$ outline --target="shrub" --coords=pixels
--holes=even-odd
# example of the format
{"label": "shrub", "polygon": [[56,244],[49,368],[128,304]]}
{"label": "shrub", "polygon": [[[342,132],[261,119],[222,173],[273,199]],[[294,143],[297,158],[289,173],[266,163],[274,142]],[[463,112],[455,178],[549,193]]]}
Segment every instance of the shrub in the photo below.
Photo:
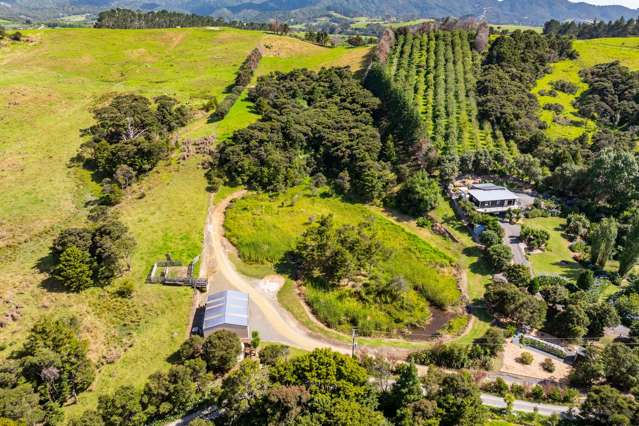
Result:
{"label": "shrub", "polygon": [[486,383],[482,386],[482,390],[486,392],[502,396],[509,392],[509,388],[507,383],[499,376],[495,381]]}
{"label": "shrub", "polygon": [[510,263],[512,259],[512,251],[510,247],[503,244],[495,244],[487,250],[487,254],[488,260],[491,265],[496,272],[503,272]]}
{"label": "shrub", "polygon": [[594,272],[591,270],[584,270],[579,276],[577,280],[577,286],[582,290],[586,291],[590,289],[594,285],[595,281]]}
{"label": "shrub", "polygon": [[543,109],[557,113],[561,113],[565,110],[564,109],[563,105],[555,103],[549,103],[544,105],[543,104]]}
{"label": "shrub", "polygon": [[531,209],[527,211],[525,215],[526,215],[527,218],[533,218],[546,217],[550,216],[549,212],[543,209],[539,208],[531,208]]}
{"label": "shrub", "polygon": [[558,80],[550,83],[553,88],[553,89],[569,94],[575,94],[578,90],[578,86],[575,84],[571,82],[564,80]]}
{"label": "shrub", "polygon": [[529,352],[524,352],[526,351],[522,352],[520,356],[517,360],[520,363],[525,365],[529,365],[532,364],[533,360],[533,357],[531,353]]}
{"label": "shrub", "polygon": [[546,230],[533,228],[528,226],[524,225],[521,231],[521,239],[527,244],[528,248],[532,250],[541,249],[545,246],[550,238],[550,234]]}
{"label": "shrub", "polygon": [[531,277],[530,270],[528,266],[524,265],[512,264],[514,265],[508,265],[505,270],[505,275],[509,282],[519,287],[528,287]]}
{"label": "shrub", "polygon": [[485,231],[481,233],[479,239],[481,244],[488,248],[500,243],[501,239],[499,235],[493,231],[491,230],[485,230]]}
{"label": "shrub", "polygon": [[510,391],[516,398],[520,399],[525,397],[525,390],[524,386],[516,383],[512,383],[514,384],[511,384]]}
{"label": "shrub", "polygon": [[413,362],[419,365],[431,365],[433,357],[431,355],[431,350],[429,349],[422,350],[410,353],[407,359],[409,362]]}
{"label": "shrub", "polygon": [[116,295],[123,298],[131,298],[134,293],[135,289],[135,285],[133,281],[128,279],[123,281],[116,287],[115,292]]}
{"label": "shrub", "polygon": [[536,401],[541,401],[544,399],[545,395],[544,389],[539,385],[534,385],[529,394],[530,398]]}
{"label": "shrub", "polygon": [[568,215],[565,227],[565,232],[574,239],[580,238],[585,239],[588,237],[588,233],[591,225],[589,220],[585,215],[577,213],[572,213]]}
{"label": "shrub", "polygon": [[437,206],[440,192],[439,184],[435,179],[431,179],[424,171],[420,171],[409,177],[402,186],[397,196],[397,205],[402,212],[415,216],[422,216]]}
{"label": "shrub", "polygon": [[566,352],[563,350],[539,340],[535,339],[528,338],[522,335],[520,342],[522,345],[526,345],[541,350],[545,352],[556,356],[563,359],[567,356]]}
{"label": "shrub", "polygon": [[553,373],[555,370],[555,365],[552,359],[548,358],[545,358],[541,365],[544,371],[551,373]]}
{"label": "shrub", "polygon": [[278,360],[283,359],[287,357],[289,353],[289,347],[285,345],[279,344],[269,344],[264,347],[259,353],[259,358],[261,363],[265,365],[275,365]]}
{"label": "shrub", "polygon": [[432,227],[432,221],[427,217],[420,217],[416,220],[416,224],[418,227],[427,229]]}

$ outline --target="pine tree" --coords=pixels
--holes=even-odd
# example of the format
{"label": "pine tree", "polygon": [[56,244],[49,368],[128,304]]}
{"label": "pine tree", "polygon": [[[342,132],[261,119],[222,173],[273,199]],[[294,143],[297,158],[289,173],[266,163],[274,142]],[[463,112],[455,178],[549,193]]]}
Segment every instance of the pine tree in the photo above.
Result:
{"label": "pine tree", "polygon": [[62,253],[54,272],[54,277],[60,281],[64,286],[73,291],[80,291],[93,286],[92,276],[94,263],[89,253],[74,246],[70,246]]}

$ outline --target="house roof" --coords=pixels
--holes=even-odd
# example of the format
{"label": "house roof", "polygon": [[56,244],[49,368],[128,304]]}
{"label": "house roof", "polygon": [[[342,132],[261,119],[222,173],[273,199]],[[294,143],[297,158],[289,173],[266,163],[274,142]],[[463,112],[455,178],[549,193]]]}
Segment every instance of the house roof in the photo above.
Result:
{"label": "house roof", "polygon": [[225,325],[231,325],[248,327],[249,295],[244,293],[228,290],[208,296],[204,317],[203,326],[203,330],[207,330]]}
{"label": "house roof", "polygon": [[504,187],[495,185],[491,183],[487,183],[483,184],[478,184],[472,185],[468,192],[471,195],[480,202],[491,201],[510,200],[514,200],[518,199],[518,196]]}

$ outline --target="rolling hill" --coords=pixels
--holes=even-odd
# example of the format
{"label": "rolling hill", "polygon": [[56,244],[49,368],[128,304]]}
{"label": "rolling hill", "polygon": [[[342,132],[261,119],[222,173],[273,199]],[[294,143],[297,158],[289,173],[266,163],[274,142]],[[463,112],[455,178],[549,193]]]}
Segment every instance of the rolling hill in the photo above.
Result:
{"label": "rolling hill", "polygon": [[478,0],[471,2],[464,0],[401,0],[397,1],[377,0],[256,0],[249,1],[237,0],[156,0],[152,1],[138,0],[50,0],[46,1],[32,0],[5,0],[0,3],[0,16],[27,17],[38,19],[49,19],[77,13],[92,13],[112,7],[128,7],[146,10],[169,9],[201,14],[264,21],[272,18],[302,20],[318,17],[333,12],[349,17],[365,16],[374,17],[393,17],[404,19],[423,17],[463,16],[467,15],[484,16],[489,20],[496,23],[540,24],[552,18],[560,20],[606,20],[617,19],[622,16],[629,18],[638,15],[639,11],[619,6],[596,6],[584,3],[573,3],[567,0]]}

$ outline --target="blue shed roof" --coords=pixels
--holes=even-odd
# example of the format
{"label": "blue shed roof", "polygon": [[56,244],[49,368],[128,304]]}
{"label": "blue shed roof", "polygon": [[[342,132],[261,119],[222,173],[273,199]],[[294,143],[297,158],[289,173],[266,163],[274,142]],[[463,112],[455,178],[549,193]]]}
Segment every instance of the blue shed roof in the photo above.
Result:
{"label": "blue shed roof", "polygon": [[228,290],[208,296],[204,317],[203,326],[203,330],[207,330],[225,325],[243,326],[248,327],[249,295],[241,292]]}

